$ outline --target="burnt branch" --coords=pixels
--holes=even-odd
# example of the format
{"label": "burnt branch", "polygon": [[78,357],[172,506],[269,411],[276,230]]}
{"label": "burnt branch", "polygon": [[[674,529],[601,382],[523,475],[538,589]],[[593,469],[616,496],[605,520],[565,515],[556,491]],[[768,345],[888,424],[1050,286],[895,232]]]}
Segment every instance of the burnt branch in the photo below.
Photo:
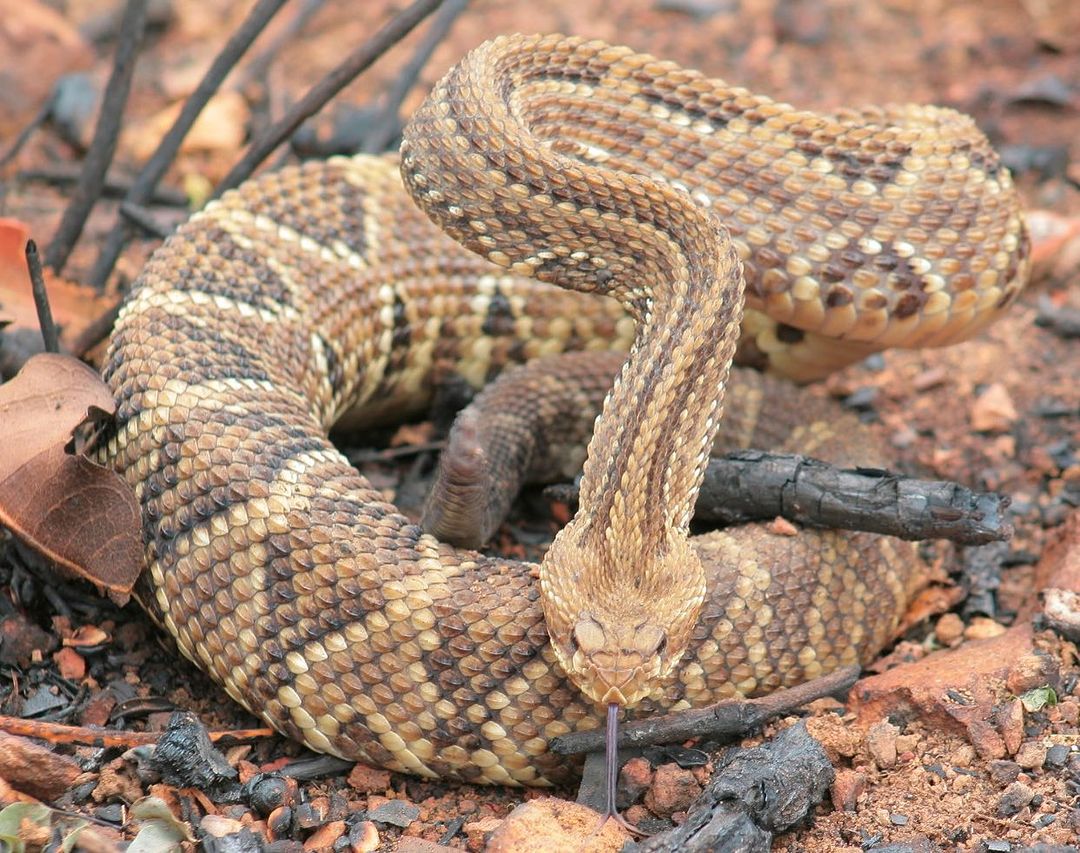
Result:
{"label": "burnt branch", "polygon": [[36,243],[32,239],[27,241],[25,249],[25,256],[37,314],[46,352],[53,353],[59,353],[59,341],[57,328],[53,318],[44,280],[42,266]]}
{"label": "burnt branch", "polygon": [[45,263],[57,272],[61,272],[105,183],[106,175],[116,149],[123,112],[129,94],[138,52],[145,26],[147,0],[127,0],[112,70],[105,92],[94,135],[85,158],[81,175],[55,234],[45,254]]}
{"label": "burnt branch", "polygon": [[[769,719],[789,713],[816,699],[847,690],[855,683],[859,674],[859,667],[845,667],[825,676],[792,688],[777,691],[760,699],[740,700],[725,700],[703,708],[682,711],[624,723],[619,728],[618,743],[619,749],[678,742],[697,737],[718,738],[740,736],[756,728]],[[605,733],[601,730],[575,732],[553,738],[548,747],[557,754],[568,755],[603,750],[605,743]]]}
{"label": "burnt branch", "polygon": [[256,167],[283,142],[308,118],[324,106],[328,101],[413,29],[436,8],[440,5],[440,0],[417,0],[413,4],[390,21],[306,93],[284,116],[253,141],[243,156],[216,188],[212,197],[217,198],[227,190],[235,187],[252,174]]}
{"label": "burnt branch", "polygon": [[[1013,528],[1004,515],[1010,499],[995,493],[975,492],[953,482],[910,478],[875,469],[842,469],[808,457],[744,449],[710,460],[695,511],[695,520],[724,525],[783,517],[803,525],[880,533],[908,540],[945,539],[972,546],[1009,539]],[[578,494],[573,486],[547,490],[555,497],[575,505]]]}
{"label": "burnt branch", "polygon": [[468,0],[444,0],[418,47],[387,94],[385,103],[364,142],[361,150],[366,153],[378,153],[384,151],[401,131],[400,108],[406,96],[416,83],[422,70],[437,47],[447,35],[455,21],[468,5]]}
{"label": "burnt branch", "polygon": [[801,722],[784,730],[771,741],[754,748],[730,750],[721,757],[705,790],[689,810],[686,819],[680,826],[646,839],[633,849],[642,853],[692,853],[720,850],[770,850],[775,835],[786,831],[807,818],[826,795],[835,777],[835,772],[822,745],[808,733],[805,723]]}
{"label": "burnt branch", "polygon": [[[284,4],[286,0],[259,0],[247,17],[228,40],[182,108],[172,126],[159,143],[157,148],[132,183],[123,200],[127,205],[142,206],[151,200],[158,184],[174,160],[183,141],[205,106],[237,62]],[[129,223],[122,215],[106,238],[91,273],[91,283],[98,288],[103,287],[125,245],[132,234]]]}

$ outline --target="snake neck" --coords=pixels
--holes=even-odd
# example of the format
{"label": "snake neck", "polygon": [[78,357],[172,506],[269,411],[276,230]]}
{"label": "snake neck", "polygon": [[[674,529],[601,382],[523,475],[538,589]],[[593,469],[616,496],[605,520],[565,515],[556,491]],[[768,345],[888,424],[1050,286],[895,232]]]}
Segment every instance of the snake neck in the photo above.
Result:
{"label": "snake neck", "polygon": [[[545,619],[558,657],[578,686],[598,702],[634,704],[681,658],[705,594],[704,569],[686,540],[690,516],[719,421],[725,382],[738,337],[743,303],[741,266],[731,239],[713,215],[664,181],[595,164],[573,146],[562,146],[545,123],[546,83],[536,80],[528,57],[489,46],[475,50],[444,79],[407,127],[402,148],[402,178],[416,201],[448,234],[502,267],[571,289],[614,296],[638,319],[638,340],[604,407],[589,447],[578,514],[545,555],[540,572]],[[613,48],[601,63],[626,55]],[[576,74],[571,56],[562,76]]]}

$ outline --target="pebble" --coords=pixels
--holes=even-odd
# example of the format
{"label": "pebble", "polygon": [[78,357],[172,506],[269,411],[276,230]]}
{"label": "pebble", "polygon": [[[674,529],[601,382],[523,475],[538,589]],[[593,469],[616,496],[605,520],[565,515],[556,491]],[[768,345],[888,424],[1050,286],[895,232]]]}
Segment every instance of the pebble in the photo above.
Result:
{"label": "pebble", "polygon": [[1023,744],[1015,756],[1016,763],[1026,770],[1037,770],[1042,768],[1045,763],[1047,748],[1043,745],[1034,741],[1030,741]]}
{"label": "pebble", "polygon": [[1045,757],[1045,766],[1055,770],[1064,767],[1070,752],[1070,746],[1063,744],[1055,744],[1047,749]]}
{"label": "pebble", "polygon": [[950,647],[960,642],[963,636],[965,626],[961,618],[956,613],[946,613],[939,618],[935,627],[935,635],[939,643],[943,646]]}
{"label": "pebble", "polygon": [[901,735],[896,738],[896,748],[898,755],[902,756],[907,754],[913,758],[921,739],[917,734],[908,734],[906,735]]}
{"label": "pebble", "polygon": [[683,769],[674,764],[660,765],[655,772],[652,786],[645,796],[645,806],[657,816],[668,817],[679,811],[685,811],[700,794],[702,789],[691,771]]}
{"label": "pebble", "polygon": [[986,617],[974,617],[971,622],[964,630],[964,637],[970,640],[989,639],[1005,633],[1006,627],[995,621]]}
{"label": "pebble", "polygon": [[616,798],[617,806],[621,809],[627,808],[640,800],[652,784],[653,772],[651,766],[645,758],[638,756],[628,760],[621,769],[619,775]]}
{"label": "pebble", "polygon": [[999,785],[1007,785],[1015,781],[1021,772],[1021,766],[1012,760],[991,760],[988,765],[990,776],[992,781]]}
{"label": "pebble", "polygon": [[344,835],[347,827],[344,820],[337,820],[322,825],[305,840],[303,848],[306,853],[312,853],[324,851],[332,851],[336,841]]}
{"label": "pebble", "polygon": [[412,803],[402,800],[391,800],[368,812],[367,818],[373,821],[388,824],[402,828],[406,828],[419,817],[420,811],[419,807]]}
{"label": "pebble", "polygon": [[839,769],[836,774],[830,793],[834,808],[838,811],[855,812],[858,799],[865,789],[867,778],[864,773],[851,769]]}
{"label": "pebble", "polygon": [[899,734],[899,728],[885,720],[875,724],[868,730],[866,740],[868,751],[879,768],[886,769],[894,767],[897,761],[897,748],[896,741]]}
{"label": "pebble", "polygon": [[1011,693],[1018,695],[1039,687],[1052,686],[1058,683],[1060,679],[1060,673],[1058,665],[1052,657],[1046,654],[1031,653],[1020,656],[1011,667],[1006,678],[1006,686]]}
{"label": "pebble", "polygon": [[380,835],[375,824],[368,819],[352,825],[348,837],[351,853],[373,853],[379,846],[381,842]]}
{"label": "pebble", "polygon": [[1018,420],[1018,414],[1010,395],[1002,383],[993,383],[973,403],[970,410],[970,419],[973,430],[980,432],[1005,432]]}
{"label": "pebble", "polygon": [[1034,795],[1034,791],[1028,786],[1021,782],[1013,782],[1006,789],[998,801],[997,814],[1002,817],[1010,817],[1015,815],[1030,803]]}

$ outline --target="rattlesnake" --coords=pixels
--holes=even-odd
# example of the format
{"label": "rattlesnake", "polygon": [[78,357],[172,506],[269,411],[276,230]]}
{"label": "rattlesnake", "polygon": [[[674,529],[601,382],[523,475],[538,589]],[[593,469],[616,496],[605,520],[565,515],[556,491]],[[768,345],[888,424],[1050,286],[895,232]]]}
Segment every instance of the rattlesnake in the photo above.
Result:
{"label": "rattlesnake", "polygon": [[[912,573],[910,551],[880,538],[815,530],[784,539],[753,526],[686,540],[689,510],[713,431],[742,307],[740,267],[747,291],[741,350],[797,378],[809,378],[885,346],[941,344],[969,336],[1003,310],[1025,283],[1028,243],[1009,175],[969,118],[934,107],[869,108],[821,117],[625,49],[573,38],[510,36],[477,48],[438,85],[407,131],[401,163],[406,185],[442,226],[486,260],[445,237],[409,202],[393,158],[339,158],[263,174],[195,215],[151,258],[122,309],[103,372],[118,400],[117,423],[104,454],[138,491],[148,558],[139,597],[188,655],[252,712],[314,749],[419,774],[490,782],[544,784],[572,772],[545,748],[551,736],[600,723],[600,701],[625,701],[639,711],[695,705],[790,684],[873,655],[898,621]],[[635,316],[643,331],[596,427],[582,486],[582,510],[544,558],[544,604],[535,566],[454,549],[421,532],[348,464],[326,437],[327,428],[349,410],[368,420],[423,407],[439,377],[453,371],[480,385],[502,364],[569,349],[627,347],[633,335]]]}

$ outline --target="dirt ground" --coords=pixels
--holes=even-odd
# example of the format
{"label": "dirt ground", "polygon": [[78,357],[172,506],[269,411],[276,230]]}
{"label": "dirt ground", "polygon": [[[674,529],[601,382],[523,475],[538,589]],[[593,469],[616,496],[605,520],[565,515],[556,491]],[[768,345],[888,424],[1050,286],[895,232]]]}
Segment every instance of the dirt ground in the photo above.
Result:
{"label": "dirt ground", "polygon": [[[1009,316],[974,340],[946,350],[889,352],[831,378],[818,391],[845,401],[895,448],[900,471],[1009,494],[1015,536],[1007,545],[962,549],[937,541],[922,548],[940,583],[920,602],[906,635],[846,705],[821,700],[806,714],[839,773],[829,796],[806,825],[775,839],[778,850],[1018,850],[1034,844],[1075,844],[1080,834],[1080,679],[1075,646],[1029,618],[1043,585],[1070,573],[1080,583],[1080,347],[1051,318],[1080,308],[1080,4],[1066,0],[474,0],[436,50],[403,104],[406,115],[464,50],[498,33],[562,31],[623,43],[803,107],[818,109],[889,101],[937,102],[972,114],[1013,170],[1043,247],[1036,279]],[[52,590],[27,573],[12,541],[0,538],[0,613],[7,645],[13,632],[37,651],[27,662],[0,654],[0,713],[81,725],[161,729],[173,708],[193,709],[210,729],[253,728],[258,724],[177,653],[136,609],[114,609],[82,588]],[[440,784],[382,772],[348,771],[301,785],[316,815],[275,836],[315,850],[482,848],[490,832],[532,792]],[[390,0],[322,3],[300,35],[291,35],[261,76],[234,73],[163,183],[183,199],[200,199],[236,160],[253,130],[266,125],[405,3]],[[89,91],[99,91],[111,65],[117,5],[101,0],[0,1],[0,51],[20,58],[0,70],[0,152],[29,123],[61,74],[87,71]],[[250,4],[165,0],[154,7],[113,169],[119,180],[132,176]],[[72,137],[87,139],[94,123],[73,108],[66,133],[53,124],[38,130],[1,172],[3,215],[23,221],[40,244],[47,244],[71,195],[71,183],[56,174],[80,163]],[[64,746],[87,771],[61,805],[110,823],[150,785],[119,758],[122,750]],[[423,36],[417,31],[392,50],[327,108],[305,137],[312,146],[360,127]],[[158,788],[203,833],[246,826],[275,837],[273,824],[241,806]],[[500,538],[504,553],[533,555],[555,524],[535,502],[521,507]],[[63,275],[87,282],[100,242],[113,224],[118,203],[111,198],[97,205]],[[272,769],[303,750],[276,736],[226,750],[242,776]],[[415,457],[367,461],[363,471],[390,492],[406,488]],[[118,263],[108,293],[123,289],[157,243],[147,238],[131,244]],[[397,800],[419,807],[410,820],[349,822],[343,814],[373,811]],[[269,46],[296,10],[289,6],[254,46],[253,57]],[[82,625],[102,630],[99,641],[58,647]],[[177,206],[151,205],[150,211],[168,227],[186,215]],[[985,720],[945,707],[955,688]],[[430,433],[424,426],[399,435],[398,442],[423,442]],[[1033,692],[1052,685],[1055,700],[1040,707]],[[1056,241],[1042,232],[1070,226],[1074,237]],[[894,683],[899,671],[914,679],[914,688]],[[682,805],[663,817],[685,818]],[[930,653],[953,648],[947,661]],[[700,783],[708,768],[689,771]]]}

